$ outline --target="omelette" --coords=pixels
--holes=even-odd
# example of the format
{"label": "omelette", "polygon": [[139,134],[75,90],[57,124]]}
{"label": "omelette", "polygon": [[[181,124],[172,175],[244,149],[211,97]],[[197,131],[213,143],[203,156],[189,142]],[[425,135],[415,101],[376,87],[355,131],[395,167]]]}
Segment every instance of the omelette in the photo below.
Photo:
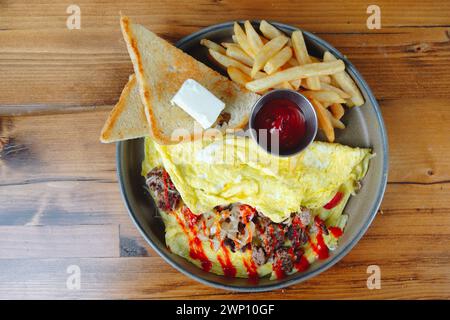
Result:
{"label": "omelette", "polygon": [[301,153],[290,157],[278,157],[267,153],[248,137],[226,136],[219,139],[206,139],[172,145],[159,145],[150,138],[145,139],[145,159],[142,165],[142,174],[146,179],[147,186],[159,209],[164,222],[166,243],[172,252],[185,258],[206,271],[231,277],[257,278],[267,276],[274,279],[305,270],[316,260],[328,258],[330,250],[334,250],[344,230],[348,217],[343,211],[350,196],[355,193],[368,169],[369,161],[372,155],[369,149],[350,147],[334,143],[314,142]]}

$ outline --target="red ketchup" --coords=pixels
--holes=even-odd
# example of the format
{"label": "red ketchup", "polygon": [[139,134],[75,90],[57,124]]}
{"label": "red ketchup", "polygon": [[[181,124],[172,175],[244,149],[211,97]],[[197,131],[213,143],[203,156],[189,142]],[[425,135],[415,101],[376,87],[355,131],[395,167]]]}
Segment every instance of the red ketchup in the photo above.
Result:
{"label": "red ketchup", "polygon": [[322,208],[324,208],[328,210],[332,209],[338,205],[342,199],[344,194],[341,192],[337,192],[335,196]]}
{"label": "red ketchup", "polygon": [[267,148],[271,151],[271,133],[279,132],[279,152],[288,152],[298,147],[305,135],[306,131],[306,124],[305,119],[298,105],[292,101],[287,99],[273,99],[264,104],[255,116],[254,126],[257,132],[259,142],[260,139],[259,134],[260,129],[267,129]]}

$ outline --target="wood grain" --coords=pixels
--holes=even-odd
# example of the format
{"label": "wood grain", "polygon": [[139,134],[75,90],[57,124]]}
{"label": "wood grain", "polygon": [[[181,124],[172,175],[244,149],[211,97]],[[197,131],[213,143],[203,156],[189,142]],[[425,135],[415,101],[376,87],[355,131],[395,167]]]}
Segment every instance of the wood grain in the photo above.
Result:
{"label": "wood grain", "polygon": [[82,11],[82,21],[81,30],[67,30],[66,25],[66,3],[43,2],[35,5],[25,1],[4,2],[0,15],[0,77],[3,87],[0,93],[0,114],[22,113],[36,111],[109,105],[114,104],[132,70],[131,64],[119,28],[119,10],[171,41],[175,41],[203,27],[220,22],[254,18],[254,6],[260,8],[258,18],[279,21],[295,25],[316,33],[347,55],[363,75],[369,75],[368,82],[379,99],[399,98],[405,96],[416,98],[425,96],[450,97],[447,85],[450,81],[450,73],[446,71],[450,55],[450,19],[447,14],[450,10],[449,2],[437,3],[428,1],[412,4],[408,2],[393,5],[386,1],[380,4],[383,20],[381,30],[368,30],[366,26],[366,1],[331,1],[324,5],[300,1],[282,2],[262,1],[255,3],[228,1],[197,1],[194,6],[190,1],[125,1],[97,4],[86,1],[77,2]]}
{"label": "wood grain", "polygon": [[119,230],[117,225],[87,225],[81,226],[73,225],[71,226],[0,226],[0,256],[2,259],[19,258],[51,258],[56,257],[60,258],[81,257],[119,257]]}
{"label": "wood grain", "polygon": [[[363,1],[330,1],[325,4],[314,1],[104,1],[100,2],[76,1],[82,11],[82,30],[67,30],[65,26],[67,3],[62,1],[42,1],[35,3],[20,1],[0,1],[0,175],[0,298],[82,298],[297,299],[450,298],[450,141],[449,137],[450,37],[450,3],[433,1],[378,1],[382,14],[382,30],[368,30],[365,23],[367,3]],[[146,243],[129,218],[120,195],[115,172],[115,145],[101,145],[98,140],[100,130],[109,110],[115,102],[132,69],[118,26],[119,10],[172,41],[212,24],[239,19],[268,19],[292,24],[314,32],[346,54],[366,79],[379,101],[387,128],[390,148],[390,168],[388,185],[381,209],[367,233],[350,253],[333,268],[299,285],[263,294],[238,294],[210,288],[191,280],[168,265]],[[382,290],[367,290],[367,265],[379,264],[382,274]],[[81,268],[81,291],[66,289],[67,267],[74,264]]]}

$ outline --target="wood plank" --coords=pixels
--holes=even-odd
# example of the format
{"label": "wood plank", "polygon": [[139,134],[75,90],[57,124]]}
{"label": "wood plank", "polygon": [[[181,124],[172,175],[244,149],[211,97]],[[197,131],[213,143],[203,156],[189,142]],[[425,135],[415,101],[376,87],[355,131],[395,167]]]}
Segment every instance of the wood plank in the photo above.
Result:
{"label": "wood plank", "polygon": [[119,257],[119,233],[118,226],[114,225],[84,225],[82,226],[72,225],[70,226],[0,226],[0,259],[35,258],[58,258],[81,257]]}
{"label": "wood plank", "polygon": [[[162,0],[142,1],[102,1],[101,6],[86,0],[76,1],[80,7],[84,16],[82,24],[87,28],[113,26],[117,23],[117,15],[120,10],[125,14],[139,17],[139,21],[157,25],[161,28],[172,29],[180,25],[184,28],[209,25],[217,21],[224,21],[233,20],[237,17],[244,19],[255,18],[255,8],[258,8],[258,19],[286,20],[290,23],[295,24],[301,23],[318,30],[353,31],[367,31],[366,22],[368,15],[366,11],[368,6],[367,2],[358,0],[345,1],[333,0],[326,3],[318,3],[314,1],[279,1],[275,3],[269,0],[264,0],[256,2],[224,0],[219,2],[211,0],[197,0],[193,1],[183,0],[172,2]],[[37,3],[30,3],[25,0],[2,2],[0,28],[18,29],[51,28],[56,27],[65,28],[67,2],[61,1],[41,1]],[[450,5],[445,2],[438,2],[429,0],[418,2],[404,0],[395,2],[383,0],[377,2],[382,11],[382,25],[387,28],[411,26],[433,27],[437,26],[448,25]]]}
{"label": "wood plank", "polygon": [[[118,25],[118,12],[121,10],[169,40],[174,41],[205,26],[223,21],[254,17],[254,11],[247,3],[199,1],[195,11],[190,1],[171,3],[160,1],[148,3],[142,2],[122,2],[104,3],[101,11],[96,4],[80,2],[83,20],[81,30],[68,30],[65,25],[67,3],[44,2],[39,4],[30,4],[24,1],[5,4],[0,13],[0,43],[0,79],[3,85],[0,91],[0,114],[20,113],[34,111],[109,105],[115,103],[132,69]],[[446,83],[450,82],[450,74],[445,72],[450,53],[449,34],[450,18],[444,13],[447,8],[426,2],[412,5],[408,2],[403,6],[399,3],[393,5],[386,1],[379,4],[382,9],[383,25],[382,30],[368,30],[365,21],[367,17],[365,11],[367,4],[359,1],[336,5],[332,2],[319,6],[314,2],[303,1],[299,4],[284,2],[274,5],[263,1],[259,6],[270,9],[268,14],[263,11],[261,17],[293,24],[317,33],[347,55],[364,76],[379,99],[388,99],[406,96],[419,98],[424,96],[449,97]],[[200,17],[198,12],[209,12]],[[322,19],[327,19],[327,24],[321,23]]]}
{"label": "wood plank", "polygon": [[[410,211],[399,211],[387,211],[377,217],[367,234],[345,258],[330,270],[301,284],[282,290],[258,294],[236,294],[210,288],[193,281],[170,267],[160,257],[134,258],[73,259],[40,259],[25,263],[12,259],[0,264],[0,298],[111,298],[181,298],[272,299],[385,298],[450,298],[450,277],[448,270],[449,257],[446,240],[450,235],[449,211],[435,210],[423,211],[417,215]],[[67,290],[65,286],[67,266],[72,264],[80,266],[81,272],[81,291]],[[367,265],[380,265],[382,280],[382,290],[368,290],[366,286],[367,276]],[[436,221],[440,221],[441,227],[435,230]],[[414,230],[414,235],[407,231]]]}
{"label": "wood plank", "polygon": [[450,162],[447,160],[449,156],[450,131],[448,125],[450,121],[450,110],[447,99],[414,99],[407,98],[399,100],[387,100],[381,102],[383,117],[387,128],[390,151],[390,162],[389,181],[405,183],[434,183],[450,181]]}

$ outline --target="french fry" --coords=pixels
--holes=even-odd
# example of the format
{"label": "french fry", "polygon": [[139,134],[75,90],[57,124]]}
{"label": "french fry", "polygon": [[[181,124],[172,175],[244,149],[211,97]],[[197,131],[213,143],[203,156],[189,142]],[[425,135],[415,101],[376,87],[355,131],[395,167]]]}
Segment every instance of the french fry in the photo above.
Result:
{"label": "french fry", "polygon": [[335,138],[334,129],[325,108],[324,108],[320,102],[315,99],[310,99],[311,103],[313,106],[315,110],[317,115],[319,128],[322,129],[329,142],[334,142]]}
{"label": "french fry", "polygon": [[289,82],[293,88],[294,90],[298,90],[300,87],[302,83],[302,80],[300,79],[296,80],[293,80]]}
{"label": "french fry", "polygon": [[201,39],[200,44],[208,48],[216,51],[220,53],[224,54],[226,53],[225,48],[218,44],[214,42],[207,39]]}
{"label": "french fry", "polygon": [[283,33],[275,27],[268,23],[267,21],[263,20],[262,20],[260,24],[259,28],[262,34],[268,39],[273,39],[279,36],[284,35],[284,33]]}
{"label": "french fry", "polygon": [[226,48],[232,47],[236,47],[240,49],[240,47],[237,43],[231,42],[222,42],[221,44],[224,48],[228,49]]}
{"label": "french fry", "polygon": [[263,68],[267,61],[282,49],[287,42],[288,38],[284,36],[280,36],[271,40],[266,44],[263,47],[254,58],[254,62],[252,70],[252,77],[253,79],[257,72]]}
{"label": "french fry", "polygon": [[292,55],[292,49],[288,47],[284,47],[284,48],[267,61],[267,62],[264,66],[264,71],[269,74],[272,74],[279,69],[287,62],[291,59]]}
{"label": "french fry", "polygon": [[250,76],[249,76],[239,69],[235,67],[231,66],[227,68],[227,72],[231,80],[245,87],[245,84],[251,80]]}
{"label": "french fry", "polygon": [[255,60],[248,55],[243,51],[243,50],[238,47],[240,46],[230,46],[230,47],[226,49],[226,55],[238,61],[243,63],[248,66],[252,66]]}
{"label": "french fry", "polygon": [[[251,68],[238,61],[231,58],[216,51],[209,49],[209,53],[214,60],[224,68],[226,69],[231,66],[239,69],[245,73],[246,74],[250,76],[251,72]],[[266,74],[262,72],[258,72],[255,77],[257,79],[263,78],[267,75]]]}
{"label": "french fry", "polygon": [[274,85],[274,89],[287,89],[292,90],[294,89],[290,83],[291,82],[285,82],[278,84],[275,86]]}
{"label": "french fry", "polygon": [[327,62],[315,63],[299,66],[289,68],[275,73],[250,82],[246,84],[246,88],[251,91],[260,92],[273,87],[276,85],[285,81],[289,81],[316,76],[333,74],[341,71],[345,69],[345,65],[342,60],[331,62]]}
{"label": "french fry", "polygon": [[319,58],[315,57],[310,55],[311,56],[309,56],[312,63],[322,62]]}
{"label": "french fry", "polygon": [[233,34],[232,37],[232,41],[237,44],[238,44],[238,41],[236,35]]}
{"label": "french fry", "polygon": [[[292,34],[291,38],[292,44],[297,60],[301,65],[308,64],[312,63],[311,59],[308,53],[302,32],[299,30],[295,30]],[[318,77],[312,77],[305,80],[308,88],[312,90],[320,90],[320,82]]]}
{"label": "french fry", "polygon": [[331,82],[331,77],[327,75],[323,76],[319,76],[319,79],[321,83],[324,83],[331,84],[332,80]]}
{"label": "french fry", "polygon": [[341,119],[345,112],[345,111],[342,105],[338,103],[334,103],[330,105],[330,110],[334,117],[339,120]]}
{"label": "french fry", "polygon": [[345,92],[339,88],[336,87],[327,83],[321,83],[321,89],[325,90],[330,91],[336,92],[341,98],[346,99],[350,98],[351,96],[351,95]]}
{"label": "french fry", "polygon": [[[350,100],[354,106],[359,106],[364,104],[364,99],[361,94],[358,88],[351,77],[344,71],[342,71],[332,75],[332,79],[334,79],[341,89],[346,92],[350,94],[351,96]],[[325,52],[323,60],[329,62],[337,60],[329,51]]]}
{"label": "french fry", "polygon": [[241,27],[236,21],[234,24],[234,35],[236,36],[236,40],[237,42],[241,47],[250,57],[254,58],[255,54],[247,39],[247,37],[245,33]]}
{"label": "french fry", "polygon": [[307,91],[303,91],[302,94],[309,98],[313,98],[317,100],[322,103],[345,103],[345,100],[339,96],[336,92],[330,91],[321,90],[317,91],[309,90]]}
{"label": "french fry", "polygon": [[288,62],[289,65],[292,66],[298,66],[299,64],[295,57],[292,57]]}
{"label": "french fry", "polygon": [[335,118],[331,112],[325,108],[324,109],[333,127],[339,129],[345,129],[345,124],[340,121],[341,120]]}
{"label": "french fry", "polygon": [[264,45],[259,35],[255,30],[250,22],[251,21],[246,20],[244,24],[245,31],[247,36],[248,43],[249,43],[254,53],[257,54],[259,51]]}

